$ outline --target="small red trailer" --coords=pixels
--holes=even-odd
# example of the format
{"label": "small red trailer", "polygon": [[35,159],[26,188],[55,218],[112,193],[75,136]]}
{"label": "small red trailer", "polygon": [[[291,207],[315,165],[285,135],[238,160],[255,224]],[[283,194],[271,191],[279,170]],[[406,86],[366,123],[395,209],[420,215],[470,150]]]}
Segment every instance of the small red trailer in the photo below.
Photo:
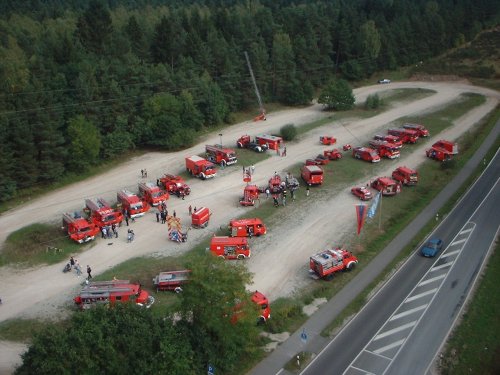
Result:
{"label": "small red trailer", "polygon": [[255,205],[255,201],[259,199],[260,190],[258,186],[256,185],[247,185],[244,189],[244,194],[242,198],[241,197],[239,201],[242,206],[251,206]]}
{"label": "small red trailer", "polygon": [[257,135],[255,138],[257,143],[261,145],[267,145],[268,149],[277,150],[281,148],[281,145],[283,141],[282,137],[264,134],[260,134],[262,135]]}
{"label": "small red trailer", "polygon": [[193,212],[191,216],[192,220],[192,227],[195,228],[203,228],[208,226],[209,220],[211,214],[208,208],[206,207],[200,207],[194,212]]}

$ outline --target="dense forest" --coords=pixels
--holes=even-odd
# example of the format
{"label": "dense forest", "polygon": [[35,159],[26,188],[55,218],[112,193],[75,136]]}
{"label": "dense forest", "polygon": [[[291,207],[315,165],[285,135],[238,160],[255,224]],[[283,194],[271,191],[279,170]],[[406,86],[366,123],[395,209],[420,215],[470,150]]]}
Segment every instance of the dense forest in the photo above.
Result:
{"label": "dense forest", "polygon": [[52,183],[67,173],[78,173],[106,159],[114,158],[132,148],[151,147],[167,150],[178,149],[192,144],[198,131],[225,123],[231,123],[231,112],[258,107],[244,54],[247,50],[264,101],[296,105],[309,103],[317,89],[334,77],[355,80],[369,77],[376,71],[393,69],[435,56],[447,49],[464,43],[498,20],[500,2],[493,0],[295,0],[199,0],[139,0],[107,1],[85,0],[0,1],[0,202],[14,197],[17,191],[34,185]]}

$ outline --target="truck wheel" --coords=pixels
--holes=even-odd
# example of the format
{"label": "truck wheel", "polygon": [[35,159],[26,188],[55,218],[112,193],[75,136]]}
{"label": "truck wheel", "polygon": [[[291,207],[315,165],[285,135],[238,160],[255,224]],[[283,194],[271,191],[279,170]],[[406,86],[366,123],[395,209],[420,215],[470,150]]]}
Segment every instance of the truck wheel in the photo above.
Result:
{"label": "truck wheel", "polygon": [[355,263],[349,263],[346,268],[346,269],[348,272],[352,271],[355,267]]}
{"label": "truck wheel", "polygon": [[206,176],[202,173],[200,175],[200,179],[205,180],[206,180]]}
{"label": "truck wheel", "polygon": [[222,259],[225,259],[225,257],[226,256],[222,255],[217,256]]}
{"label": "truck wheel", "polygon": [[331,281],[334,277],[334,273],[332,273],[328,275],[323,278],[327,281]]}
{"label": "truck wheel", "polygon": [[264,325],[266,323],[266,319],[262,316],[260,316],[257,320],[257,325]]}
{"label": "truck wheel", "polygon": [[245,257],[243,254],[239,254],[237,257],[238,260],[242,260],[246,258]]}
{"label": "truck wheel", "polygon": [[175,294],[176,292],[177,294],[182,292],[183,291],[181,287],[176,287],[174,290]]}

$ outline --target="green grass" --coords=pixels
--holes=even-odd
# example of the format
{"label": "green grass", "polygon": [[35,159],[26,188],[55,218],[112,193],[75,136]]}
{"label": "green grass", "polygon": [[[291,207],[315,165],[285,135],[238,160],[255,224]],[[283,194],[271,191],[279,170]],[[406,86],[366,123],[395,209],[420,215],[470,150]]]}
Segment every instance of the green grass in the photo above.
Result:
{"label": "green grass", "polygon": [[46,328],[54,324],[65,324],[60,321],[56,323],[47,321],[43,321],[32,319],[13,319],[11,320],[7,320],[0,323],[0,339],[3,340],[18,342],[29,342],[33,336],[41,331]]}
{"label": "green grass", "polygon": [[498,243],[489,261],[484,275],[474,296],[466,310],[460,323],[453,333],[447,344],[444,356],[440,361],[440,371],[441,375],[480,374],[500,374],[500,343],[498,336],[500,332],[500,293],[496,292],[500,281],[500,252]]}
{"label": "green grass", "polygon": [[40,264],[53,264],[69,258],[70,256],[89,248],[94,243],[82,244],[78,244],[68,238],[62,230],[54,225],[36,223],[25,227],[24,227],[12,233],[8,236],[0,254],[0,266],[11,264],[15,264],[25,266],[30,266]]}

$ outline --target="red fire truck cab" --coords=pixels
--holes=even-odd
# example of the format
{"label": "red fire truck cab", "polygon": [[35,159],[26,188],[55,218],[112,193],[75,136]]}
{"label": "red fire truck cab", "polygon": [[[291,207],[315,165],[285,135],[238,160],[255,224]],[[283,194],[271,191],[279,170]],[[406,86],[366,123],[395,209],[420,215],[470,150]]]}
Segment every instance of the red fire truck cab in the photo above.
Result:
{"label": "red fire truck cab", "polygon": [[260,236],[266,234],[267,230],[264,224],[261,219],[257,218],[249,218],[245,219],[235,219],[231,220],[228,227],[232,237],[245,237]]}
{"label": "red fire truck cab", "polygon": [[449,153],[453,155],[459,154],[458,153],[458,144],[454,142],[444,140],[440,140],[438,141],[431,146],[433,147],[440,148],[445,150]]}
{"label": "red fire truck cab", "polygon": [[164,176],[159,178],[161,184],[165,187],[166,191],[170,194],[174,194],[178,197],[182,196],[186,196],[190,194],[190,187],[186,184],[184,179],[178,175],[165,174]]}
{"label": "red fire truck cab", "polygon": [[281,145],[283,141],[282,137],[264,134],[260,134],[262,135],[257,135],[255,138],[257,143],[261,145],[267,145],[267,149],[277,150],[281,148]]}
{"label": "red fire truck cab", "polygon": [[135,194],[127,190],[122,190],[117,193],[117,198],[118,202],[122,205],[122,208],[127,210],[131,218],[135,218],[143,216],[148,211],[150,207],[147,202],[141,201],[139,197]]}
{"label": "red fire truck cab", "polygon": [[427,150],[426,151],[426,156],[432,159],[434,159],[440,161],[447,161],[452,159],[453,154],[451,153],[447,150],[443,148],[434,146]]}
{"label": "red fire truck cab", "polygon": [[375,190],[381,191],[383,196],[392,196],[397,194],[401,192],[401,184],[398,182],[390,178],[386,177],[381,177],[374,180],[371,185]]}
{"label": "red fire truck cab", "polygon": [[309,272],[311,276],[316,279],[324,278],[329,279],[333,278],[335,273],[341,271],[352,271],[358,262],[358,260],[356,256],[344,249],[337,248],[335,249],[328,249],[310,257],[310,268]]}
{"label": "red fire truck cab", "polygon": [[363,160],[368,161],[373,163],[380,162],[380,157],[377,152],[377,151],[371,148],[365,147],[356,147],[354,148],[353,149],[353,156],[354,158]]}
{"label": "red fire truck cab", "polygon": [[259,199],[260,190],[258,186],[256,185],[246,185],[244,189],[244,194],[242,198],[241,197],[239,201],[242,206],[252,206],[256,203],[254,202]]}
{"label": "red fire truck cab", "polygon": [[152,206],[157,206],[159,203],[169,199],[169,194],[166,190],[161,190],[159,186],[151,182],[142,182],[138,184],[139,193],[143,200]]}
{"label": "red fire truck cab", "polygon": [[394,159],[400,157],[400,152],[398,148],[394,145],[386,141],[375,140],[371,140],[369,143],[370,146],[377,150],[378,153],[380,157],[385,157],[390,159]]}
{"label": "red fire truck cab", "polygon": [[414,130],[417,132],[419,137],[427,137],[429,136],[429,132],[425,127],[424,125],[411,123],[405,123],[403,126],[403,128],[407,129]]}
{"label": "red fire truck cab", "polygon": [[109,304],[113,305],[115,303],[133,302],[140,306],[144,306],[149,309],[154,302],[154,297],[150,296],[148,292],[142,289],[140,284],[132,283],[127,280],[114,280],[110,281],[106,281],[90,282],[84,286],[79,295],[73,299],[77,306],[82,309],[88,309],[99,304]]}
{"label": "red fire truck cab", "polygon": [[201,207],[194,211],[191,216],[192,222],[192,227],[195,228],[203,228],[208,226],[211,214],[208,208],[206,207]]}
{"label": "red fire truck cab", "polygon": [[185,158],[186,166],[187,171],[192,175],[199,178],[203,180],[216,177],[217,171],[213,163],[196,155]]}
{"label": "red fire truck cab", "polygon": [[85,208],[89,213],[90,218],[94,224],[101,228],[104,226],[115,224],[120,224],[123,220],[123,215],[120,211],[112,209],[110,205],[104,200],[104,199],[100,198],[96,200],[90,199],[85,199]]}
{"label": "red fire truck cab", "polygon": [[402,143],[399,137],[393,135],[387,134],[389,135],[375,135],[373,140],[386,141],[392,144],[396,147],[398,148],[402,148]]}
{"label": "red fire truck cab", "polygon": [[215,164],[219,164],[222,168],[223,166],[236,164],[237,162],[236,152],[232,149],[224,148],[220,145],[206,145],[205,147],[206,155],[206,159]]}
{"label": "red fire truck cab", "polygon": [[417,142],[419,137],[418,132],[414,130],[402,128],[395,128],[391,129],[388,129],[388,134],[396,136],[404,143],[411,143],[413,144]]}
{"label": "red fire truck cab", "polygon": [[68,233],[69,238],[79,243],[84,243],[93,240],[100,230],[94,223],[82,217],[79,213],[75,213],[72,215],[66,212],[63,216],[62,225],[63,229]]}
{"label": "red fire truck cab", "polygon": [[321,185],[323,182],[323,169],[316,165],[304,165],[301,170],[301,175],[306,184],[310,186],[315,185]]}
{"label": "red fire truck cab", "polygon": [[178,293],[182,292],[182,286],[188,282],[191,270],[178,270],[176,271],[169,271],[161,272],[153,278],[153,284],[156,288],[157,291],[174,291]]}
{"label": "red fire truck cab", "polygon": [[416,185],[418,181],[418,173],[417,171],[412,169],[405,166],[401,167],[399,167],[395,170],[392,173],[392,178],[397,181],[405,185]]}
{"label": "red fire truck cab", "polygon": [[213,255],[226,259],[244,259],[250,257],[251,253],[248,243],[247,237],[237,237],[219,236],[215,236],[211,238],[210,248],[209,248]]}

